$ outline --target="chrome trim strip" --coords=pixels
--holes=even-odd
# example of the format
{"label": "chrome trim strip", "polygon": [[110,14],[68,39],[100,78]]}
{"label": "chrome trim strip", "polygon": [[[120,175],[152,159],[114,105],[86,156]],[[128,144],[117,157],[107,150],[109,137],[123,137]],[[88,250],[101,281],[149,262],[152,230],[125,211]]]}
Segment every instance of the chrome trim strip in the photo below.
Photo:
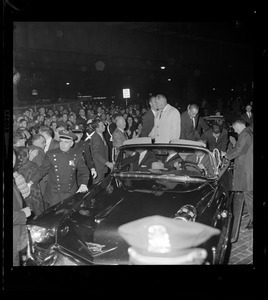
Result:
{"label": "chrome trim strip", "polygon": [[111,207],[110,207],[96,215],[95,218],[95,222],[99,224],[99,223],[115,210],[118,205],[124,200],[124,197],[122,197],[116,204]]}

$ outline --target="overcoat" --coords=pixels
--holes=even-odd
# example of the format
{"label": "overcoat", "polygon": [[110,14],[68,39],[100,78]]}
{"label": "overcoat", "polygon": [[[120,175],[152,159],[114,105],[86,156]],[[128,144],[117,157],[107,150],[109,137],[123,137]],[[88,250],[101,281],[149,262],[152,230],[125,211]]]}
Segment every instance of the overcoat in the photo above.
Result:
{"label": "overcoat", "polygon": [[80,140],[79,142],[74,144],[73,148],[76,150],[80,150],[84,157],[86,164],[90,170],[91,169],[95,167],[92,155],[90,146],[90,142],[88,141]]}
{"label": "overcoat", "polygon": [[52,205],[53,205],[63,200],[76,193],[78,188],[77,180],[81,184],[87,185],[89,180],[89,171],[84,159],[82,155],[80,150],[78,151],[72,148],[68,152],[64,152],[59,148],[53,150],[47,151],[42,166],[38,167],[29,179],[34,183],[38,182],[48,173],[47,180],[47,184],[44,195],[44,201]]}
{"label": "overcoat", "polygon": [[[45,156],[45,153],[43,149],[39,147],[34,145],[30,145],[28,148],[30,149],[28,150],[34,150],[34,149],[38,150],[38,154],[32,159],[32,162],[36,163],[39,166],[37,167],[41,166]],[[44,177],[39,183],[41,191],[42,197],[44,194],[47,182],[47,176],[44,176]]]}
{"label": "overcoat", "polygon": [[104,178],[104,176],[108,171],[108,167],[106,166],[106,162],[108,162],[109,155],[108,151],[108,147],[106,143],[102,140],[101,136],[96,132],[92,135],[90,144],[91,146],[91,151],[97,174],[98,174],[96,179],[98,180]]}
{"label": "overcoat", "polygon": [[[45,208],[44,207],[43,199],[41,191],[40,185],[41,184],[37,183],[31,186],[31,192],[29,196],[23,201],[25,201],[27,206],[33,211],[34,215],[35,216],[36,216],[43,212]],[[30,178],[32,173],[38,168],[38,165],[32,161],[27,160],[24,164],[23,163],[19,169],[18,168],[18,173],[22,175],[25,178],[26,182],[29,182],[29,178]]]}
{"label": "overcoat", "polygon": [[253,158],[252,153],[248,153],[248,151],[252,151],[253,138],[253,134],[252,130],[247,126],[239,135],[236,144],[235,148],[227,151],[226,157],[230,160],[234,159],[234,163],[233,186],[233,191],[252,191],[252,176],[247,176],[247,172],[252,169],[253,162]]}

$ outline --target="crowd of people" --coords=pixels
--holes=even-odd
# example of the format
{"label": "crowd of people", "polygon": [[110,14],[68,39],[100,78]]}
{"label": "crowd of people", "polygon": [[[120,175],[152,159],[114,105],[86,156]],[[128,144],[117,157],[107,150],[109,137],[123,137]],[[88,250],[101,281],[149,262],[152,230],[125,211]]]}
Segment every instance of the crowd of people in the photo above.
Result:
{"label": "crowd of people", "polygon": [[[149,98],[147,103],[142,106],[138,104],[131,104],[127,107],[112,104],[108,105],[95,103],[81,103],[77,111],[60,104],[57,110],[47,109],[40,107],[36,112],[30,107],[18,115],[13,115],[13,208],[15,217],[13,219],[16,243],[13,243],[13,264],[19,266],[18,253],[25,245],[25,241],[22,241],[22,231],[25,235],[26,219],[38,215],[53,205],[78,192],[86,192],[91,185],[97,184],[113,169],[119,149],[127,139],[142,137],[149,137],[156,143],[160,142],[169,143],[177,139],[183,139],[197,141],[203,140],[211,152],[217,148],[222,155],[234,160],[243,155],[249,155],[247,150],[253,144],[253,122],[252,103],[247,104],[242,112],[238,114],[238,123],[234,123],[233,129],[238,135],[238,139],[228,136],[228,125],[216,122],[209,124],[204,120],[204,111],[196,104],[189,104],[186,110],[182,111],[168,103],[168,98],[161,94]],[[245,197],[250,216],[253,222],[252,205],[252,187],[246,186]],[[243,135],[239,136],[245,127],[250,132],[247,136],[246,146],[241,151]],[[236,186],[236,190],[241,188],[243,192],[245,188]],[[238,167],[236,173],[241,173]]]}

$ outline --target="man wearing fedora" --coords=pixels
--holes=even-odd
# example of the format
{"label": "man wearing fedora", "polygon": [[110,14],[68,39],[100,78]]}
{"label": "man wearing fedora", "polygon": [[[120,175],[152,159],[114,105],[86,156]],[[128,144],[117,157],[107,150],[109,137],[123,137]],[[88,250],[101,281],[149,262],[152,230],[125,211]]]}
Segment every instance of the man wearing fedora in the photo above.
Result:
{"label": "man wearing fedora", "polygon": [[[85,161],[80,150],[77,150],[72,147],[76,138],[75,134],[66,130],[61,130],[59,133],[59,148],[48,151],[45,156],[42,165],[36,169],[31,176],[28,183],[29,186],[40,181],[47,173],[47,184],[44,195],[44,199],[47,208],[73,195],[77,192],[87,192],[88,190],[89,171],[85,163]],[[78,181],[80,184],[79,189],[77,183]]]}

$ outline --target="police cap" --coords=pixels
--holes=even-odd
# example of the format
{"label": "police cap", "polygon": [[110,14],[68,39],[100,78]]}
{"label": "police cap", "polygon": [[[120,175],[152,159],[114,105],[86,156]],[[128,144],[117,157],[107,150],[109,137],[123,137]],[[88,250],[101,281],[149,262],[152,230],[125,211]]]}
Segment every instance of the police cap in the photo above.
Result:
{"label": "police cap", "polygon": [[72,129],[72,132],[75,133],[82,133],[83,131],[83,130],[80,125],[76,125],[74,129]]}
{"label": "police cap", "polygon": [[75,140],[77,138],[75,134],[73,132],[63,129],[65,130],[60,130],[58,134],[59,134],[59,138],[67,139],[71,140]]}
{"label": "police cap", "polygon": [[135,261],[136,264],[183,264],[183,257],[189,260],[189,254],[193,253],[203,259],[208,255],[205,249],[196,248],[213,236],[220,234],[220,230],[197,222],[186,222],[182,220],[178,220],[171,218],[156,215],[143,218],[121,225],[118,229],[119,233],[125,240],[131,246],[128,251],[130,256],[130,260]]}

